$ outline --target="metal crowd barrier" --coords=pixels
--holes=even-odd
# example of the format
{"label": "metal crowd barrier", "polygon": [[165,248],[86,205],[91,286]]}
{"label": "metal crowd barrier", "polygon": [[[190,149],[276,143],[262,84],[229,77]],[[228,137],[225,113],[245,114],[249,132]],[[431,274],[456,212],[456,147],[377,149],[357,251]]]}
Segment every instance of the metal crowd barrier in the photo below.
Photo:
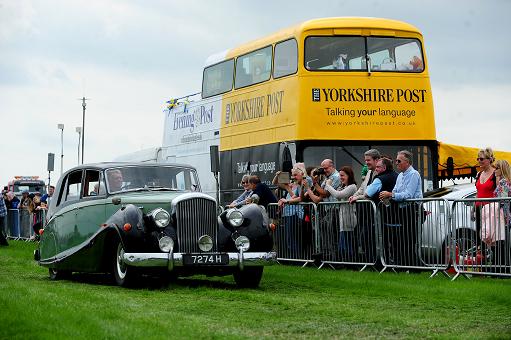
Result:
{"label": "metal crowd barrier", "polygon": [[376,207],[372,201],[362,200],[351,204],[348,202],[322,202],[318,204],[318,231],[317,236],[318,252],[321,256],[322,263],[320,268],[326,264],[332,267],[335,265],[358,265],[362,266],[361,272],[368,266],[375,266],[378,260],[378,233],[375,227]]}
{"label": "metal crowd barrier", "polygon": [[448,276],[447,271],[449,267],[449,251],[451,244],[449,216],[450,211],[448,202],[441,198],[410,199],[405,202],[397,202],[391,201],[387,204],[381,203],[378,206],[379,225],[381,237],[381,248],[383,271],[389,268],[398,268],[412,271],[433,270],[432,276],[440,272]]}
{"label": "metal crowd barrier", "polygon": [[316,205],[312,203],[300,203],[298,204],[286,204],[280,208],[277,204],[269,204],[267,210],[270,218],[270,222],[274,229],[274,249],[277,253],[277,261],[290,261],[303,263],[304,266],[315,261],[314,257],[316,250],[315,237],[316,223]]}
{"label": "metal crowd barrier", "polygon": [[4,230],[6,235],[8,239],[21,240],[30,240],[35,238],[34,225],[37,224],[41,226],[44,225],[44,221],[46,220],[46,209],[37,210],[33,213],[31,213],[26,209],[8,209],[7,215],[5,221]]}
{"label": "metal crowd barrier", "polygon": [[[274,245],[279,260],[304,262],[304,266],[313,262],[320,262],[319,268],[328,265],[333,268],[337,265],[361,265],[363,270],[369,266],[395,270],[399,269],[411,271],[432,271],[431,276],[441,273],[448,277],[450,273],[455,273],[453,280],[460,275],[469,276],[468,274],[511,276],[511,239],[509,221],[510,217],[506,220],[505,211],[510,211],[511,199],[470,199],[451,201],[441,198],[424,198],[376,205],[370,201],[358,201],[354,204],[343,202],[304,203],[280,207],[276,204],[269,205],[268,210],[275,229]],[[474,208],[476,201],[486,204],[480,207]]]}
{"label": "metal crowd barrier", "polygon": [[511,235],[510,230],[511,198],[496,198],[486,199],[478,198],[474,199],[453,200],[452,204],[451,221],[453,242],[451,250],[452,256],[452,261],[456,274],[453,280],[462,275],[466,277],[470,275],[483,275],[507,277],[511,277]]}

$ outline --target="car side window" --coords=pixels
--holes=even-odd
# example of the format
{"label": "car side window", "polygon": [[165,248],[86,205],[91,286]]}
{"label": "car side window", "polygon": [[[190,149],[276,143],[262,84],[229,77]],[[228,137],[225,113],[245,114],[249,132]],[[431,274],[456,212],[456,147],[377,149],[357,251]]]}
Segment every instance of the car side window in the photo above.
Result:
{"label": "car side window", "polygon": [[106,192],[104,182],[102,182],[102,178],[100,172],[97,170],[86,170],[85,175],[84,184],[83,197],[103,196]]}
{"label": "car side window", "polygon": [[65,195],[64,201],[66,202],[78,200],[80,197],[82,185],[81,184],[82,174],[82,170],[78,170],[69,174],[68,179],[66,184]]}

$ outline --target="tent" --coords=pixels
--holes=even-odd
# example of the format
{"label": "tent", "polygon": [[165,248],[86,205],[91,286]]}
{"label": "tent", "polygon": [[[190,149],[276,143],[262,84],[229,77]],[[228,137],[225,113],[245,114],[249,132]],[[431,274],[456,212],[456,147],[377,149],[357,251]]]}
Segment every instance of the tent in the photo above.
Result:
{"label": "tent", "polygon": [[[441,180],[466,178],[475,177],[478,171],[478,163],[476,159],[478,154],[479,148],[462,146],[438,142],[438,179]],[[504,159],[511,163],[511,152],[498,151],[494,150],[495,159]]]}

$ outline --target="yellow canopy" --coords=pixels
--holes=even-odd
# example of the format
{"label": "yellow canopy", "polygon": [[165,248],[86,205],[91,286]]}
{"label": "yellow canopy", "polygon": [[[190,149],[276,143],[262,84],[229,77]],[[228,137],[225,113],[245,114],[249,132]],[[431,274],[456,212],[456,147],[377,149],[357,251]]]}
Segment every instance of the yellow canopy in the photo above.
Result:
{"label": "yellow canopy", "polygon": [[[438,175],[440,180],[454,178],[475,177],[478,170],[478,164],[477,159],[479,148],[462,146],[438,142],[438,153],[439,157],[438,162]],[[498,151],[494,150],[495,159],[504,159],[511,163],[511,152]],[[448,158],[451,157],[453,162],[453,171],[451,175],[448,170]]]}

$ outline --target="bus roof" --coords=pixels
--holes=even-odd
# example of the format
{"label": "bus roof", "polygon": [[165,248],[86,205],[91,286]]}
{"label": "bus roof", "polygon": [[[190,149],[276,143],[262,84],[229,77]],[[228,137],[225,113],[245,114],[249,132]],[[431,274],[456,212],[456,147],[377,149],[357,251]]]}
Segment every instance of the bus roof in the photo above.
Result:
{"label": "bus roof", "polygon": [[246,53],[258,48],[269,45],[275,42],[284,40],[294,36],[298,36],[303,32],[319,29],[339,29],[348,30],[354,35],[389,35],[388,31],[397,31],[411,33],[421,35],[420,31],[413,25],[397,20],[367,17],[332,17],[328,18],[312,19],[283,29],[268,35],[262,38],[251,41],[234,48],[213,54],[206,59],[205,67],[212,65],[228,58]]}

